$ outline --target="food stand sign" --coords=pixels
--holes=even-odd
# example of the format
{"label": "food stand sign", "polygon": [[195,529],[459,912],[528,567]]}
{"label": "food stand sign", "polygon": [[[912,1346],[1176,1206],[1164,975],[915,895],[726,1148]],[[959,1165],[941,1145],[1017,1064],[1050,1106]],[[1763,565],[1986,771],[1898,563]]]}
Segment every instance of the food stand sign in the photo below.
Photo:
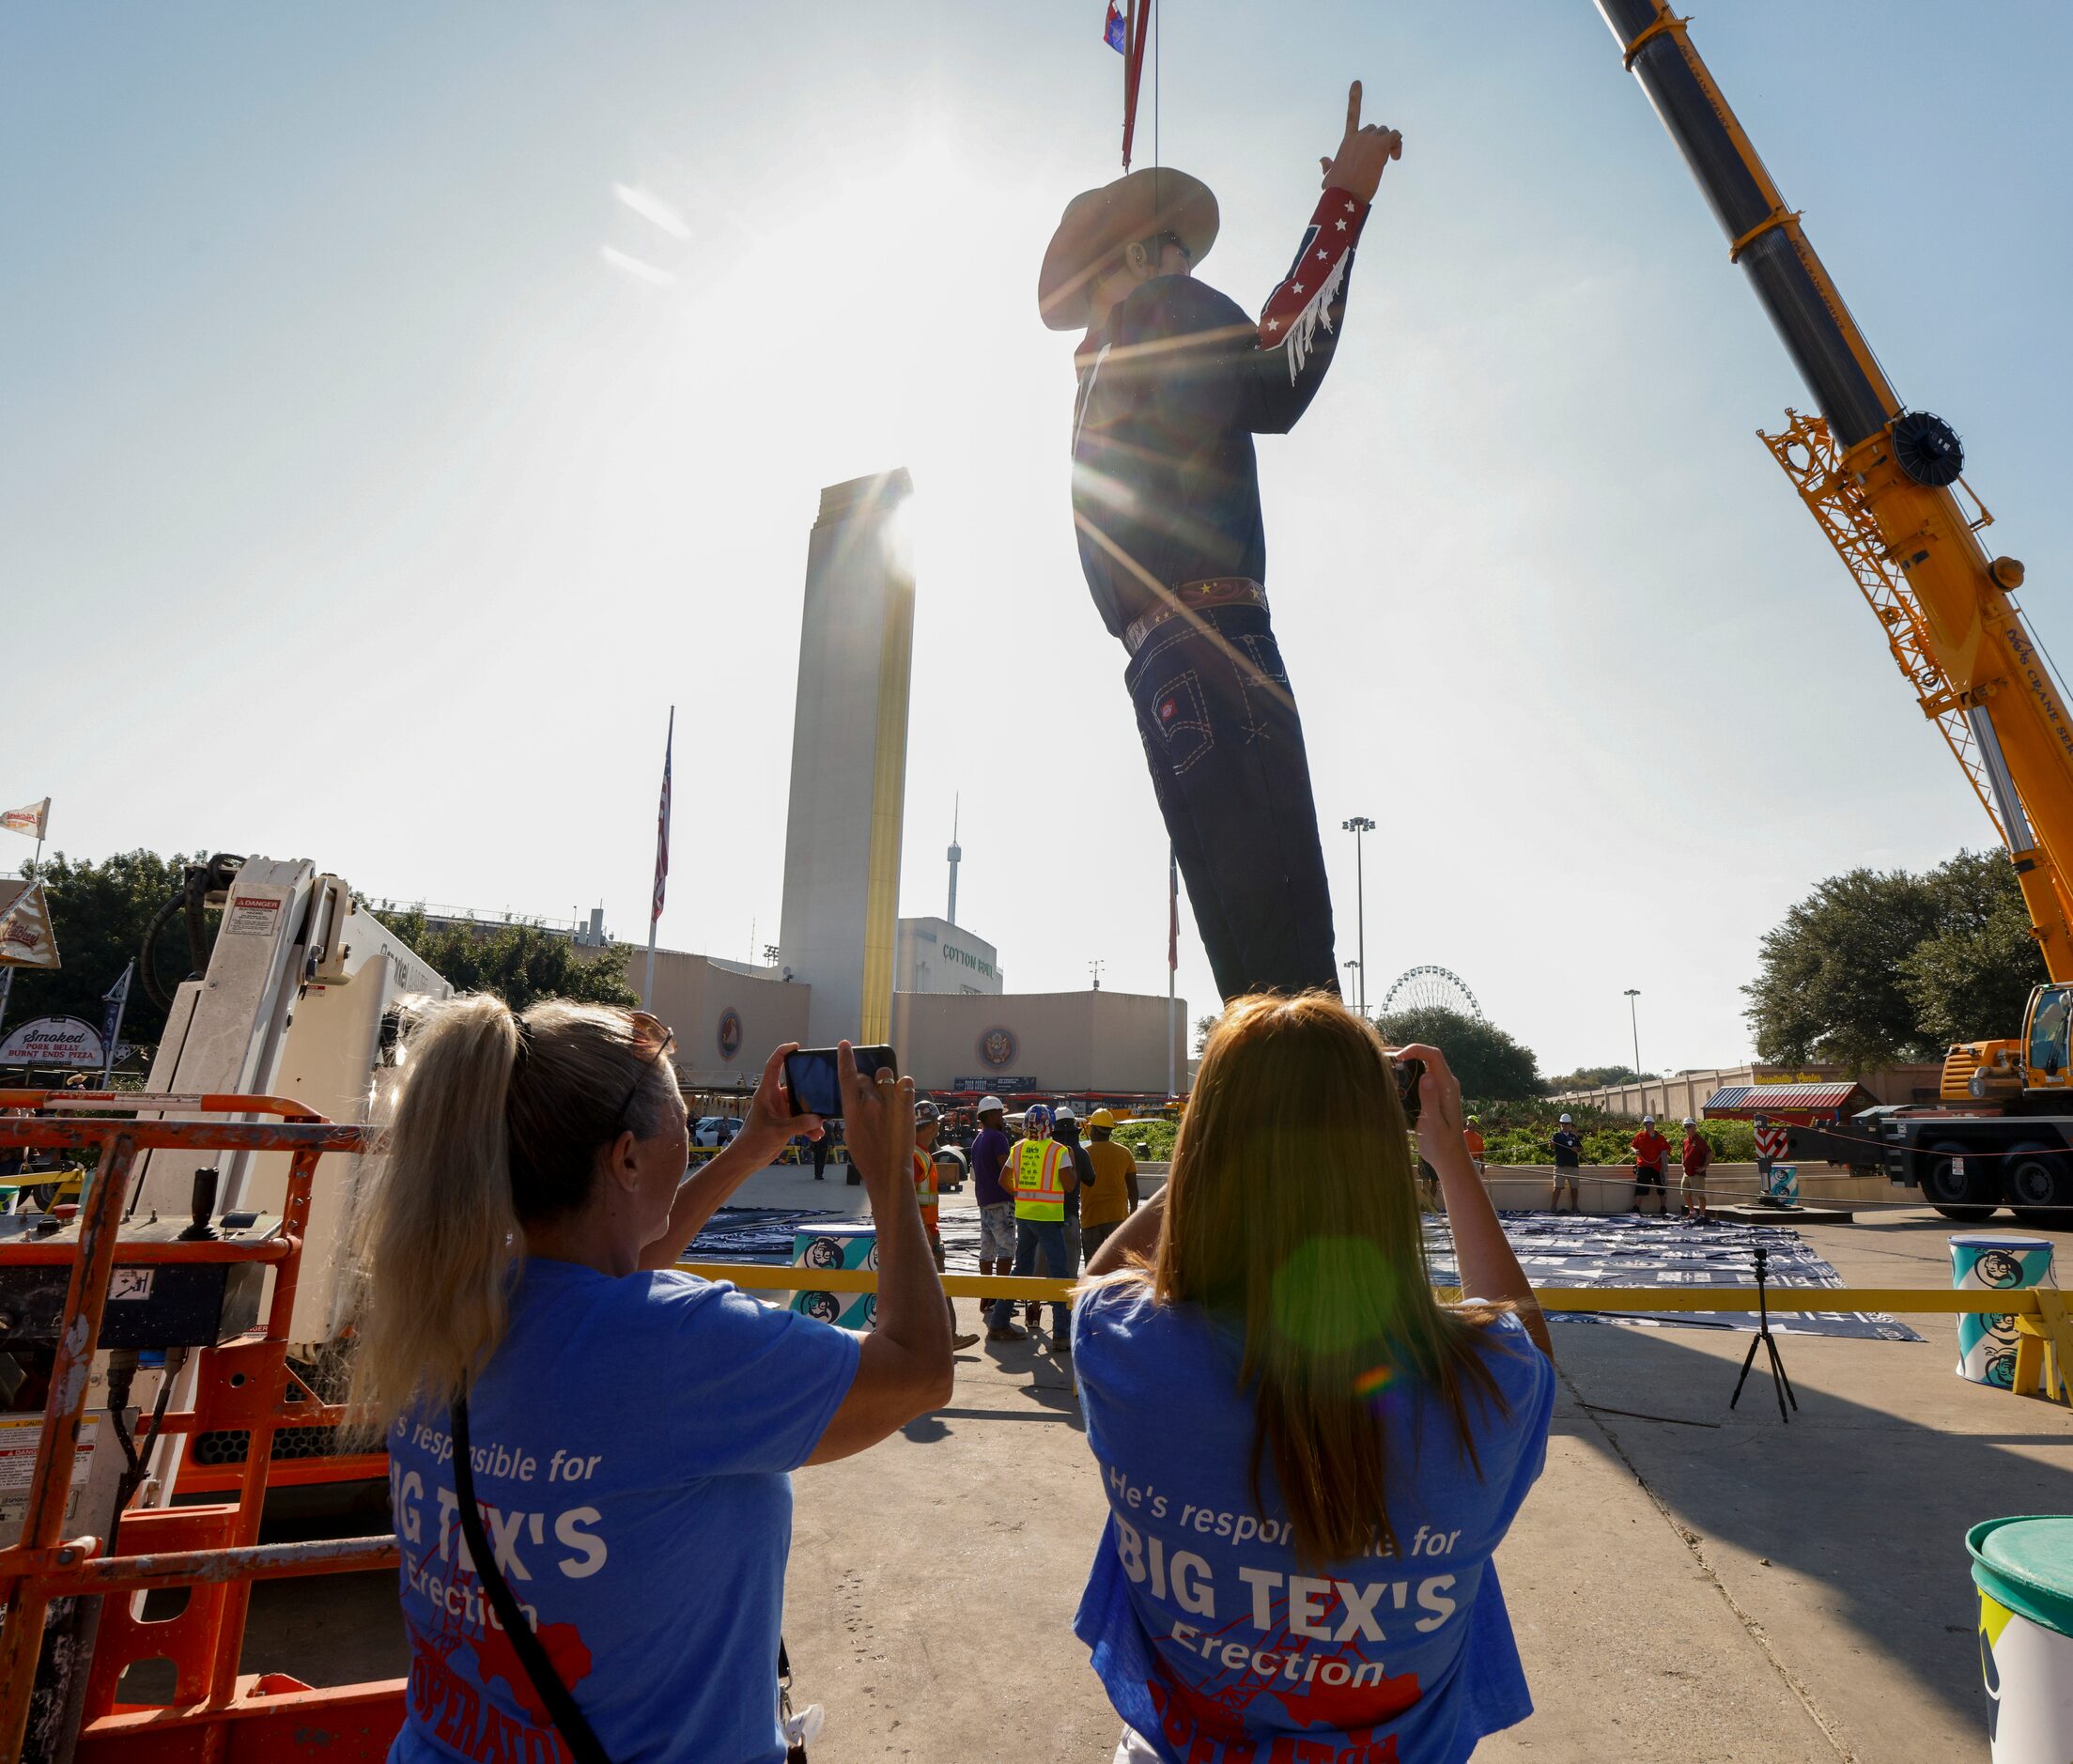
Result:
{"label": "food stand sign", "polygon": [[93,1026],[79,1018],[68,1017],[41,1017],[23,1023],[0,1039],[0,1065],[66,1067],[98,1070],[103,1065],[103,1042]]}

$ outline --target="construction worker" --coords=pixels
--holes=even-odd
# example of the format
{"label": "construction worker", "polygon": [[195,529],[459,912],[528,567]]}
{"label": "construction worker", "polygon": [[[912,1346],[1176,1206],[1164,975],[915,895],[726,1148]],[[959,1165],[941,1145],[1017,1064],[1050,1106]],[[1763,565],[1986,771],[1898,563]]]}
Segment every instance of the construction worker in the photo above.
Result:
{"label": "construction worker", "polygon": [[1642,1211],[1641,1201],[1652,1186],[1658,1199],[1658,1215],[1667,1216],[1667,1192],[1664,1172],[1664,1161],[1668,1149],[1668,1140],[1657,1131],[1654,1116],[1644,1115],[1642,1128],[1630,1141],[1634,1156],[1635,1189],[1632,1212],[1638,1215]]}
{"label": "construction worker", "polygon": [[1710,1145],[1700,1133],[1694,1119],[1687,1117],[1681,1122],[1684,1137],[1681,1153],[1682,1176],[1680,1192],[1685,1218],[1703,1225],[1708,1222],[1706,1189],[1707,1176],[1712,1155]]}
{"label": "construction worker", "polygon": [[1551,1210],[1557,1214],[1561,1212],[1560,1200],[1566,1186],[1571,1202],[1570,1212],[1580,1212],[1580,1166],[1583,1144],[1582,1137],[1574,1130],[1571,1115],[1565,1111],[1559,1116],[1558,1126],[1552,1139],[1554,1161],[1551,1199]]}
{"label": "construction worker", "polygon": [[[1066,1196],[1077,1182],[1071,1156],[1054,1137],[1052,1111],[1042,1104],[1031,1104],[1025,1114],[1022,1137],[1012,1146],[1002,1170],[1003,1184],[1013,1193],[1016,1239],[1013,1274],[1019,1277],[1033,1275],[1040,1245],[1057,1268],[1067,1266],[1064,1223]],[[997,1299],[989,1317],[988,1340],[1024,1340],[1028,1332],[1013,1324],[1013,1300]],[[1068,1308],[1062,1302],[1053,1301],[1052,1352],[1060,1357],[1070,1354]]]}
{"label": "construction worker", "polygon": [[1473,1114],[1468,1116],[1463,1130],[1464,1145],[1477,1174],[1480,1177],[1484,1174],[1485,1139],[1480,1131],[1478,1118]]}
{"label": "construction worker", "polygon": [[980,1100],[976,1111],[982,1126],[969,1150],[975,1203],[981,1217],[981,1239],[978,1267],[982,1277],[1007,1276],[1012,1267],[1015,1251],[1014,1199],[1002,1184],[1001,1172],[1012,1143],[1005,1129],[1004,1105],[999,1097],[988,1094]]}
{"label": "construction worker", "polygon": [[[1063,1225],[1067,1262],[1062,1269],[1054,1266],[1040,1244],[1037,1271],[1044,1277],[1075,1279],[1082,1262],[1080,1211],[1084,1187],[1093,1179],[1092,1168],[1080,1138],[1076,1114],[1068,1104],[1060,1103],[1053,1113],[1053,1136],[1071,1158],[1077,1183],[1067,1191]],[[1026,1308],[1025,1323],[1032,1329],[1037,1324],[1039,1307],[1033,1303]]]}
{"label": "construction worker", "polygon": [[1084,1255],[1090,1261],[1101,1246],[1138,1206],[1137,1165],[1129,1149],[1112,1139],[1116,1118],[1109,1109],[1095,1109],[1088,1120],[1089,1142],[1085,1149],[1092,1174],[1084,1177],[1080,1199]]}
{"label": "construction worker", "polygon": [[[939,1210],[934,1151],[940,1129],[940,1110],[933,1101],[922,1099],[915,1104],[915,1141],[913,1156],[913,1176],[921,1215],[938,1275],[946,1270],[946,1256],[939,1233]],[[945,1296],[951,1325],[953,1351],[975,1345],[978,1335],[957,1333],[954,1302]]]}

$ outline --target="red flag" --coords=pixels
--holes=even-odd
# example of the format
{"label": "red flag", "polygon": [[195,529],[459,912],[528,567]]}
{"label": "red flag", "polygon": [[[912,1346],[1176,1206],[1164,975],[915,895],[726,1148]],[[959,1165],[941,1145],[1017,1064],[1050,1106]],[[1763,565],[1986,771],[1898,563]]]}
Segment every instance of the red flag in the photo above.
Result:
{"label": "red flag", "polygon": [[673,746],[673,705],[671,710],[665,752],[665,764],[658,811],[657,848],[651,910],[651,929],[659,919],[664,907],[669,863],[669,847],[672,797],[672,750]]}
{"label": "red flag", "polygon": [[1169,946],[1168,956],[1169,973],[1177,970],[1179,921],[1178,914],[1178,881],[1177,854],[1169,844]]}

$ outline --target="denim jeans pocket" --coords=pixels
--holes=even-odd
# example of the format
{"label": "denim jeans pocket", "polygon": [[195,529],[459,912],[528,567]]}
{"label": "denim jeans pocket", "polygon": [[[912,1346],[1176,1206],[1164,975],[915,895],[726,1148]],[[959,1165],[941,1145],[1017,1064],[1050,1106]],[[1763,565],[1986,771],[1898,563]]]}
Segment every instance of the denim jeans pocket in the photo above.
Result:
{"label": "denim jeans pocket", "polygon": [[1250,669],[1241,671],[1250,675],[1243,680],[1245,686],[1270,685],[1286,689],[1289,684],[1284,663],[1276,639],[1271,632],[1253,635],[1237,635],[1230,639],[1234,650],[1249,661]]}
{"label": "denim jeans pocket", "polygon": [[1173,773],[1184,772],[1215,746],[1207,698],[1198,672],[1190,667],[1172,676],[1146,695],[1141,716],[1148,750],[1155,755],[1162,755]]}

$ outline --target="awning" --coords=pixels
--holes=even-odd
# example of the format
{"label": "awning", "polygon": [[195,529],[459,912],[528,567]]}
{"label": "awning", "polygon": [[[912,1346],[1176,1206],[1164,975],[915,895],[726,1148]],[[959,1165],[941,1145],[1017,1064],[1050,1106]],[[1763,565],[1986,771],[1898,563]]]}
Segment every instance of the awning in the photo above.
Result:
{"label": "awning", "polygon": [[1750,1120],[1758,1115],[1795,1122],[1833,1121],[1873,1106],[1877,1099],[1861,1085],[1851,1081],[1733,1086],[1715,1091],[1700,1110],[1707,1119]]}

